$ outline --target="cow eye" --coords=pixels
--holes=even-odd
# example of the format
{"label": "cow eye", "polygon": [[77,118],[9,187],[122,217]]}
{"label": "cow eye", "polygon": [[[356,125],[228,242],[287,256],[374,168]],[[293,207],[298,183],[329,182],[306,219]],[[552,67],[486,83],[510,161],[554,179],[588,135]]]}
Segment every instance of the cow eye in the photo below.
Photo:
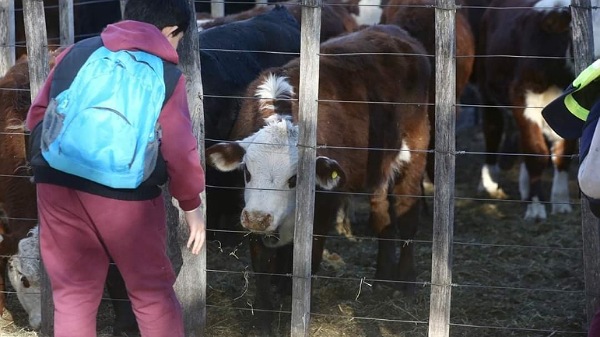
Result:
{"label": "cow eye", "polygon": [[246,183],[250,182],[251,179],[251,175],[248,169],[246,164],[243,165],[244,179]]}
{"label": "cow eye", "polygon": [[292,177],[288,179],[288,184],[289,188],[295,188],[296,186],[296,182],[297,176],[295,175],[293,176]]}
{"label": "cow eye", "polygon": [[29,288],[30,286],[30,284],[28,280],[25,276],[22,276],[21,278],[21,282],[24,288]]}

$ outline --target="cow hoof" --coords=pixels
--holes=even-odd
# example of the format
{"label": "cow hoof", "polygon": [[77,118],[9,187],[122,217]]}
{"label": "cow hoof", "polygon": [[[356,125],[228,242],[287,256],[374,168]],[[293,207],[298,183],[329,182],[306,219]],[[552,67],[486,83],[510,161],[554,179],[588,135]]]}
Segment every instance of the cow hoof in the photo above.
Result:
{"label": "cow hoof", "polygon": [[494,165],[484,164],[486,165],[482,166],[480,180],[478,188],[478,192],[481,194],[485,194],[493,198],[498,199],[506,199],[507,195],[500,186],[498,182],[499,180],[499,168]]}
{"label": "cow hoof", "polygon": [[534,198],[534,202],[533,200],[527,207],[526,213],[525,214],[524,219],[528,221],[544,221],[548,218],[547,217],[545,206],[538,201],[537,198]]}
{"label": "cow hoof", "polygon": [[572,210],[573,210],[571,205],[567,203],[557,203],[552,205],[552,214],[567,214],[572,212]]}

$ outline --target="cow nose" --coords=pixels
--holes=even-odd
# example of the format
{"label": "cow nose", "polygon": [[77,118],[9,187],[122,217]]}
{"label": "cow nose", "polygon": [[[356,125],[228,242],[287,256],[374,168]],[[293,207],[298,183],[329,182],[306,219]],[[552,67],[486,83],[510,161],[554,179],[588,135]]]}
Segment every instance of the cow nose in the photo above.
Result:
{"label": "cow nose", "polygon": [[246,210],[243,210],[241,216],[241,222],[242,226],[252,231],[264,231],[269,228],[272,223],[272,215],[261,212],[250,212]]}

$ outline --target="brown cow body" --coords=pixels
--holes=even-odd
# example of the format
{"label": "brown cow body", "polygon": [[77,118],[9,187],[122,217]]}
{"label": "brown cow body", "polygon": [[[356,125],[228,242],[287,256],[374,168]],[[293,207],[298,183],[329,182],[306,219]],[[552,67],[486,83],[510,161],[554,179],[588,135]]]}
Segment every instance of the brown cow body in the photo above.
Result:
{"label": "brown cow body", "polygon": [[[435,70],[435,10],[435,0],[391,0],[386,2],[381,19],[381,24],[394,24],[403,28],[422,43],[427,51],[433,69]],[[470,79],[473,70],[475,47],[473,34],[466,16],[460,11],[456,12],[456,99],[460,98]],[[435,93],[436,89],[435,80],[435,71],[433,71],[430,78],[429,93],[429,113],[431,128],[430,150],[434,148],[435,142]],[[427,166],[429,179],[433,182],[434,162],[434,155],[432,151],[428,156]]]}
{"label": "brown cow body", "polygon": [[[548,127],[541,115],[541,109],[560,94],[573,79],[573,72],[568,59],[571,48],[570,12],[569,1],[545,0],[497,0],[492,2],[482,18],[477,55],[498,57],[482,57],[477,59],[477,80],[482,99],[482,113],[487,155],[482,171],[480,189],[493,196],[504,197],[504,192],[498,182],[498,152],[518,152],[526,154],[522,165],[519,183],[521,199],[528,202],[525,219],[544,220],[547,216],[543,201],[548,200],[542,193],[542,174],[549,161],[548,155],[553,154],[554,177],[551,195],[552,213],[562,213],[571,212],[569,201],[568,178],[569,156],[576,151],[575,142],[563,140]],[[502,137],[516,145],[499,150]],[[510,135],[510,124],[514,121],[519,134]],[[512,116],[505,117],[505,109],[510,110]]]}
{"label": "brown cow body", "polygon": [[[326,191],[361,192],[371,193],[370,225],[380,237],[376,277],[383,280],[401,280],[405,290],[411,290],[416,277],[412,245],[408,242],[402,245],[399,260],[396,253],[395,231],[400,232],[400,239],[409,240],[414,238],[419,218],[419,198],[409,197],[422,195],[421,182],[425,171],[426,151],[429,140],[429,126],[426,107],[418,103],[427,101],[430,66],[424,55],[423,46],[398,26],[380,25],[329,40],[321,45],[322,54],[320,61],[319,102],[317,144],[329,146],[317,148],[317,192],[315,198],[312,267],[317,270],[322,257],[324,237],[334,225],[338,209],[345,199],[341,194]],[[245,205],[241,218],[242,225],[256,233],[251,240],[251,254],[258,287],[255,306],[260,309],[272,309],[270,290],[271,278],[266,273],[289,273],[291,268],[294,219],[298,129],[298,103],[295,99],[300,75],[299,58],[280,68],[273,68],[264,72],[249,86],[248,96],[256,95],[260,100],[245,101],[232,132],[232,139],[242,139],[235,143],[220,143],[207,149],[207,162],[221,170],[228,171],[243,168],[246,174]],[[355,148],[376,148],[384,151],[355,150]],[[391,53],[396,55],[366,55],[362,53]],[[349,53],[361,53],[353,56],[334,56]],[[410,104],[385,104],[385,102],[401,102]],[[368,104],[347,101],[378,102]]]}
{"label": "brown cow body", "polygon": [[35,185],[30,181],[31,173],[27,165],[26,152],[27,137],[24,132],[24,120],[30,105],[29,79],[27,58],[21,58],[7,73],[0,81],[0,124],[0,202],[3,206],[7,219],[0,244],[0,314],[4,311],[5,291],[5,278],[8,259],[18,251],[18,244],[20,240],[26,237],[29,232],[37,223],[37,214]]}

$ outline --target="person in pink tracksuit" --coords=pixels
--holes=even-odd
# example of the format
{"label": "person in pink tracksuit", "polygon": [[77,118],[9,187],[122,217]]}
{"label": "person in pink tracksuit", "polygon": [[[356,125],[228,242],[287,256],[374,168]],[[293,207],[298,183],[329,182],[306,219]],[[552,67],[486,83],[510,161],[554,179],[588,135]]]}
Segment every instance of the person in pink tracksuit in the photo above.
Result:
{"label": "person in pink tracksuit", "polygon": [[[136,189],[115,189],[51,168],[40,153],[40,126],[50,100],[67,87],[86,58],[85,48],[89,48],[91,39],[79,42],[65,50],[58,58],[43,87],[31,106],[26,121],[26,127],[31,130],[30,155],[36,184],[40,225],[40,249],[43,262],[50,278],[54,303],[54,337],[96,337],[96,318],[111,258],[123,276],[141,334],[145,337],[184,337],[182,310],[173,288],[176,276],[166,253],[167,236],[165,207],[160,185],[169,182],[169,191],[184,211],[190,234],[186,246],[197,255],[205,241],[205,224],[200,208],[200,194],[204,189],[204,174],[197,149],[188,107],[184,75],[176,73],[173,89],[163,106],[158,119],[162,132],[159,158],[153,174]],[[177,64],[179,59],[176,49],[192,17],[187,0],[128,0],[123,21],[106,26],[97,43],[113,51],[122,50],[141,50],[158,56],[166,63]]]}

